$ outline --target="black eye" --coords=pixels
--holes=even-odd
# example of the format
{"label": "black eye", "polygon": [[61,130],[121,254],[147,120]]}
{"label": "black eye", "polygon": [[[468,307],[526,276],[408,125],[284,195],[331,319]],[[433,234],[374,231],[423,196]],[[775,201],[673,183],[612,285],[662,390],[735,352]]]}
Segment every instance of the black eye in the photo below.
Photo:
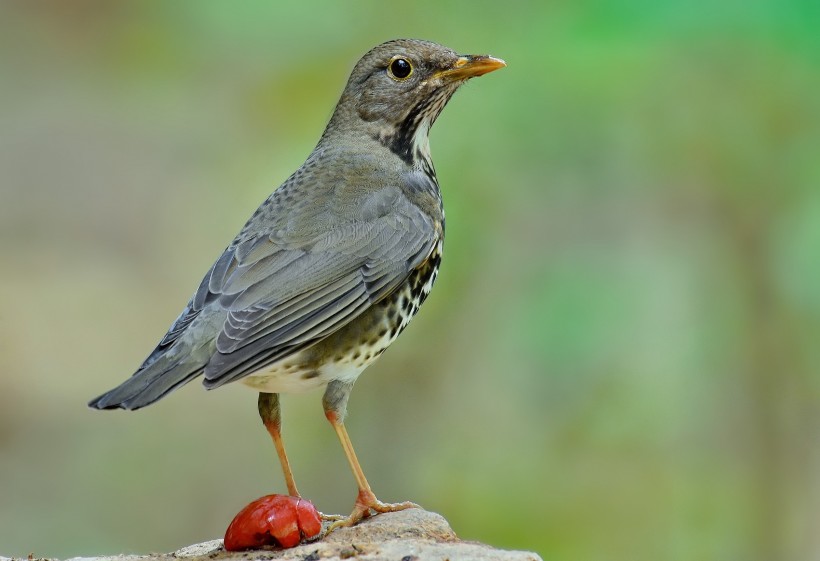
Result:
{"label": "black eye", "polygon": [[403,80],[410,76],[413,70],[411,63],[407,59],[398,57],[391,62],[389,66],[389,72],[394,79]]}

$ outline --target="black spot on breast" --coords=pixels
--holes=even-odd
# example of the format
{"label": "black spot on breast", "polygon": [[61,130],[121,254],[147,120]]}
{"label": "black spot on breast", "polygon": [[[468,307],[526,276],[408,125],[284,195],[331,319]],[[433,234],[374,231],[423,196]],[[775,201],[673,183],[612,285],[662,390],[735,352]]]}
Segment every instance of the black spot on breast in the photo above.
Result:
{"label": "black spot on breast", "polygon": [[419,278],[412,286],[411,289],[411,295],[413,300],[418,300],[422,293],[423,285]]}
{"label": "black spot on breast", "polygon": [[318,370],[313,370],[302,374],[301,379],[306,380],[317,378],[320,374]]}

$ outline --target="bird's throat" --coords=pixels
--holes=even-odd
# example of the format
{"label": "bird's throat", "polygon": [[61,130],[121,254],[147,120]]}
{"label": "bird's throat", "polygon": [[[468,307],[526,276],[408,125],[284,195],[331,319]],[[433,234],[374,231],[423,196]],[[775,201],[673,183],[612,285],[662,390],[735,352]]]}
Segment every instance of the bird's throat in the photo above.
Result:
{"label": "bird's throat", "polygon": [[417,167],[419,160],[430,159],[428,134],[430,125],[426,120],[415,121],[412,112],[401,124],[398,128],[387,133],[379,136],[378,140],[409,165]]}
{"label": "bird's throat", "polygon": [[379,140],[393,152],[408,164],[418,169],[432,170],[432,164],[430,154],[428,137],[429,131],[435,121],[454,92],[456,88],[440,88],[413,106],[396,126],[386,134],[380,135]]}

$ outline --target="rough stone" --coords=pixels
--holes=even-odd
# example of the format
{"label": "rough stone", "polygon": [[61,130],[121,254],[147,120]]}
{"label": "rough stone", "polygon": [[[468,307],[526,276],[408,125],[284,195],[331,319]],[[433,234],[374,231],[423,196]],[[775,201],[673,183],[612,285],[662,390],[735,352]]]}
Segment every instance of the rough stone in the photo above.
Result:
{"label": "rough stone", "polygon": [[[241,552],[226,552],[220,539],[189,546],[168,554],[102,556],[98,557],[77,557],[68,561],[247,561],[279,560],[284,561],[381,561],[542,561],[537,554],[529,552],[501,550],[479,543],[463,541],[457,537],[445,519],[437,514],[418,509],[410,509],[399,512],[382,514],[365,520],[351,528],[341,528],[325,538],[311,541],[290,549],[269,549]],[[12,561],[1,556],[0,561]]]}

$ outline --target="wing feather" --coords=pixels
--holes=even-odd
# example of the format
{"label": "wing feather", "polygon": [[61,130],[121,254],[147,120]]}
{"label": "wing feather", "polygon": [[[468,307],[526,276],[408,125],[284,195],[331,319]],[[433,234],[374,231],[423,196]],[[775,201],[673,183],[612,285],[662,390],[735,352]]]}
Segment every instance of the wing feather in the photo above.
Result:
{"label": "wing feather", "polygon": [[391,293],[429,256],[438,240],[438,235],[432,219],[402,197],[403,205],[371,220],[342,224],[298,247],[279,242],[270,235],[249,239],[227,251],[215,264],[208,279],[201,289],[214,296],[196,294],[195,300],[212,300],[226,315],[221,330],[215,337],[215,351],[205,368],[205,385],[214,388],[247,375],[324,338],[356,318],[373,304]]}

